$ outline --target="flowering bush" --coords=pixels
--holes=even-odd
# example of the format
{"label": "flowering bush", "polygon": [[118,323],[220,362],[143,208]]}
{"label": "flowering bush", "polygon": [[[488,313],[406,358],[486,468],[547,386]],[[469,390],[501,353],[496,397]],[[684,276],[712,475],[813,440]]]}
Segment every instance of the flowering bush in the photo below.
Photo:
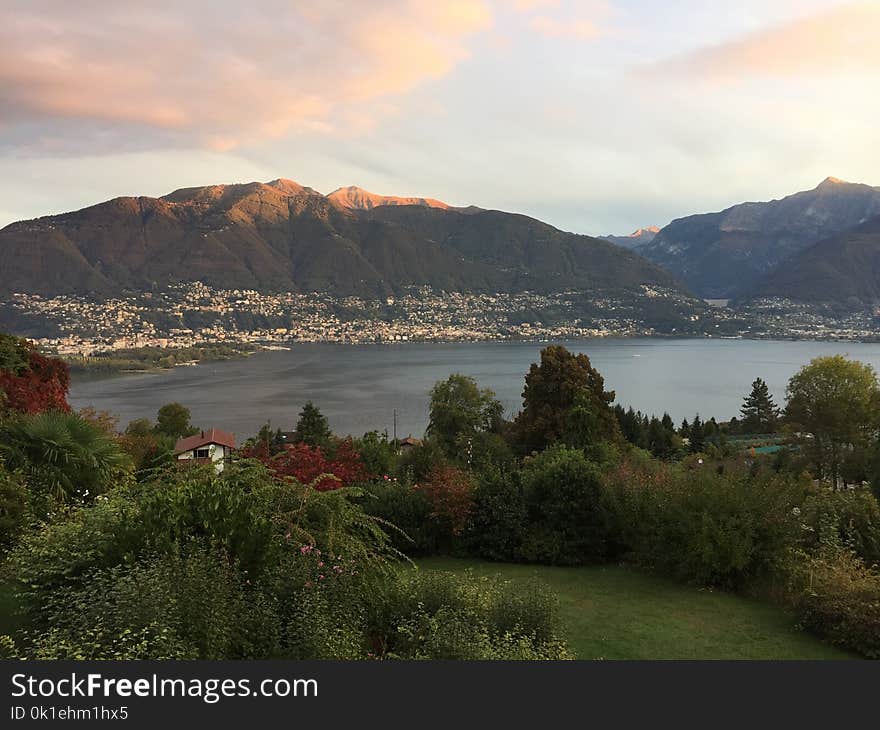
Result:
{"label": "flowering bush", "polygon": [[364,482],[371,476],[349,437],[338,444],[332,459],[328,457],[320,446],[310,446],[303,442],[285,445],[279,454],[268,455],[264,443],[241,451],[244,458],[255,458],[262,462],[278,477],[292,477],[302,484],[307,484],[319,491],[329,491]]}

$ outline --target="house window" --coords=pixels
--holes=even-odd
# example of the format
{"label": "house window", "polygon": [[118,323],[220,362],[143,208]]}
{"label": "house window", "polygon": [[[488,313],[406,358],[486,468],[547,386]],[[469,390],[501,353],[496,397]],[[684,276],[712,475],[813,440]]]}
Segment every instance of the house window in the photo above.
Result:
{"label": "house window", "polygon": [[206,459],[210,457],[210,449],[206,448],[195,449],[195,458],[200,459]]}

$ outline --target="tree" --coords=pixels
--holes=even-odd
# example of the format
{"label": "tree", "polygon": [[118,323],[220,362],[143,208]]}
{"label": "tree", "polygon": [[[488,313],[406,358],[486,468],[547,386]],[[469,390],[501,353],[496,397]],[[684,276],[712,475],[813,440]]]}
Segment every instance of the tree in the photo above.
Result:
{"label": "tree", "polygon": [[668,459],[674,454],[677,449],[677,442],[678,440],[673,428],[667,428],[661,420],[654,417],[650,422],[648,432],[649,450],[655,457],[663,459]]}
{"label": "tree", "polygon": [[123,433],[118,439],[120,446],[129,456],[132,460],[136,471],[156,466],[158,458],[170,454],[174,444],[171,437],[158,433],[149,419],[141,418],[130,422]]}
{"label": "tree", "polygon": [[776,431],[778,422],[779,410],[774,403],[773,398],[765,381],[760,378],[756,378],[752,385],[751,393],[743,399],[743,404],[740,410],[742,418],[741,427],[745,433],[772,433]]}
{"label": "tree", "polygon": [[34,414],[49,411],[69,411],[70,408],[66,400],[70,380],[67,365],[61,360],[41,355],[32,343],[0,332],[0,412],[4,411]]}
{"label": "tree", "polygon": [[791,428],[804,435],[803,444],[813,463],[818,478],[829,478],[837,486],[842,463],[850,452],[865,448],[877,435],[880,390],[875,372],[871,366],[836,355],[816,358],[790,378],[786,392],[787,400],[785,414]]}
{"label": "tree", "polygon": [[689,438],[690,444],[689,448],[691,453],[699,453],[703,451],[705,447],[705,441],[704,426],[698,413],[689,427]]}
{"label": "tree", "polygon": [[430,517],[438,523],[441,534],[448,538],[456,537],[462,534],[467,524],[474,506],[474,484],[470,476],[466,471],[448,465],[435,467],[425,481],[413,487],[423,493],[431,506]]}
{"label": "tree", "polygon": [[167,436],[174,439],[192,435],[199,430],[190,424],[191,414],[189,409],[179,403],[174,402],[165,405],[160,408],[157,413],[157,422],[155,428],[156,432]]}
{"label": "tree", "polygon": [[52,411],[33,415],[22,415],[4,423],[0,432],[0,451],[7,466],[22,473],[30,490],[65,504],[91,501],[97,496],[124,480],[132,464],[115,439],[100,427],[82,418],[79,414]]}
{"label": "tree", "polygon": [[564,441],[570,432],[569,419],[573,408],[580,409],[582,415],[588,412],[591,423],[591,438],[597,440],[618,441],[622,436],[611,405],[615,397],[614,391],[605,391],[603,376],[593,368],[586,354],[574,355],[563,346],[553,345],[542,350],[540,364],[533,364],[526,376],[523,394],[523,409],[517,417],[515,423],[518,440],[523,451],[541,451],[551,444]]}
{"label": "tree", "polygon": [[294,441],[298,443],[304,443],[310,446],[326,447],[330,442],[332,435],[327,419],[312,402],[307,401],[300,413],[295,429]]}
{"label": "tree", "polygon": [[602,469],[587,459],[583,451],[558,444],[527,461],[522,473],[524,498],[527,506],[526,528],[523,536],[522,557],[529,561],[554,564],[575,564],[601,561],[607,557],[610,534],[610,518],[607,505],[602,496]]}
{"label": "tree", "polygon": [[469,439],[474,440],[478,434],[496,432],[500,429],[504,406],[495,398],[494,392],[487,388],[480,389],[473,378],[457,373],[449,376],[447,380],[436,383],[430,392],[430,409],[429,422],[426,433],[429,438],[436,438],[448,456],[456,453],[460,444]]}

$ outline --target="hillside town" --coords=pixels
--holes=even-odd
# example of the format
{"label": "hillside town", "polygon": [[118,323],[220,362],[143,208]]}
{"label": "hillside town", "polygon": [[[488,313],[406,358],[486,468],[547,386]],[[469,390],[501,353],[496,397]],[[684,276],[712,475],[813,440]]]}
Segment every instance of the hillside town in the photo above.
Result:
{"label": "hillside town", "polygon": [[[401,296],[374,300],[317,293],[262,293],[252,290],[221,290],[194,282],[108,300],[66,295],[47,297],[31,294],[14,294],[3,306],[17,319],[39,322],[40,331],[34,342],[61,355],[77,356],[142,347],[180,348],[206,344],[247,344],[266,347],[282,347],[295,342],[376,343],[411,341],[477,341],[526,339],[533,340],[614,336],[645,336],[665,334],[640,315],[640,308],[620,295],[610,294],[584,299],[582,294],[570,292],[549,295],[526,292],[515,294],[487,294],[433,291],[430,287],[413,287]],[[699,327],[699,315],[691,315],[692,304],[674,292],[644,287],[643,299],[662,301],[683,311],[684,320]]]}

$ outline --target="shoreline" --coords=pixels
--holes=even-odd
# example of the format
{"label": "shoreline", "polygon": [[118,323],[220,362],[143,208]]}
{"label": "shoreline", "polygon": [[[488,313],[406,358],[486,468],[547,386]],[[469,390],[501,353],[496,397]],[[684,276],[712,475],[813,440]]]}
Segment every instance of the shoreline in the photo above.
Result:
{"label": "shoreline", "polygon": [[[108,362],[106,367],[76,367],[76,358],[61,357],[70,367],[71,378],[79,382],[141,375],[160,375],[170,373],[180,368],[200,366],[212,363],[246,359],[261,353],[292,351],[298,346],[306,345],[310,346],[319,345],[341,347],[383,347],[417,345],[441,345],[534,344],[538,345],[593,341],[634,340],[657,341],[670,340],[693,341],[800,342],[847,344],[880,344],[880,335],[875,339],[754,336],[727,335],[723,336],[676,334],[610,334],[585,337],[468,339],[419,339],[392,341],[368,341],[362,342],[331,340],[317,340],[295,341],[283,345],[275,344],[256,345],[248,343],[250,348],[219,358],[208,357],[173,364],[169,366],[115,367]],[[163,351],[168,356],[188,348],[168,348]]]}

